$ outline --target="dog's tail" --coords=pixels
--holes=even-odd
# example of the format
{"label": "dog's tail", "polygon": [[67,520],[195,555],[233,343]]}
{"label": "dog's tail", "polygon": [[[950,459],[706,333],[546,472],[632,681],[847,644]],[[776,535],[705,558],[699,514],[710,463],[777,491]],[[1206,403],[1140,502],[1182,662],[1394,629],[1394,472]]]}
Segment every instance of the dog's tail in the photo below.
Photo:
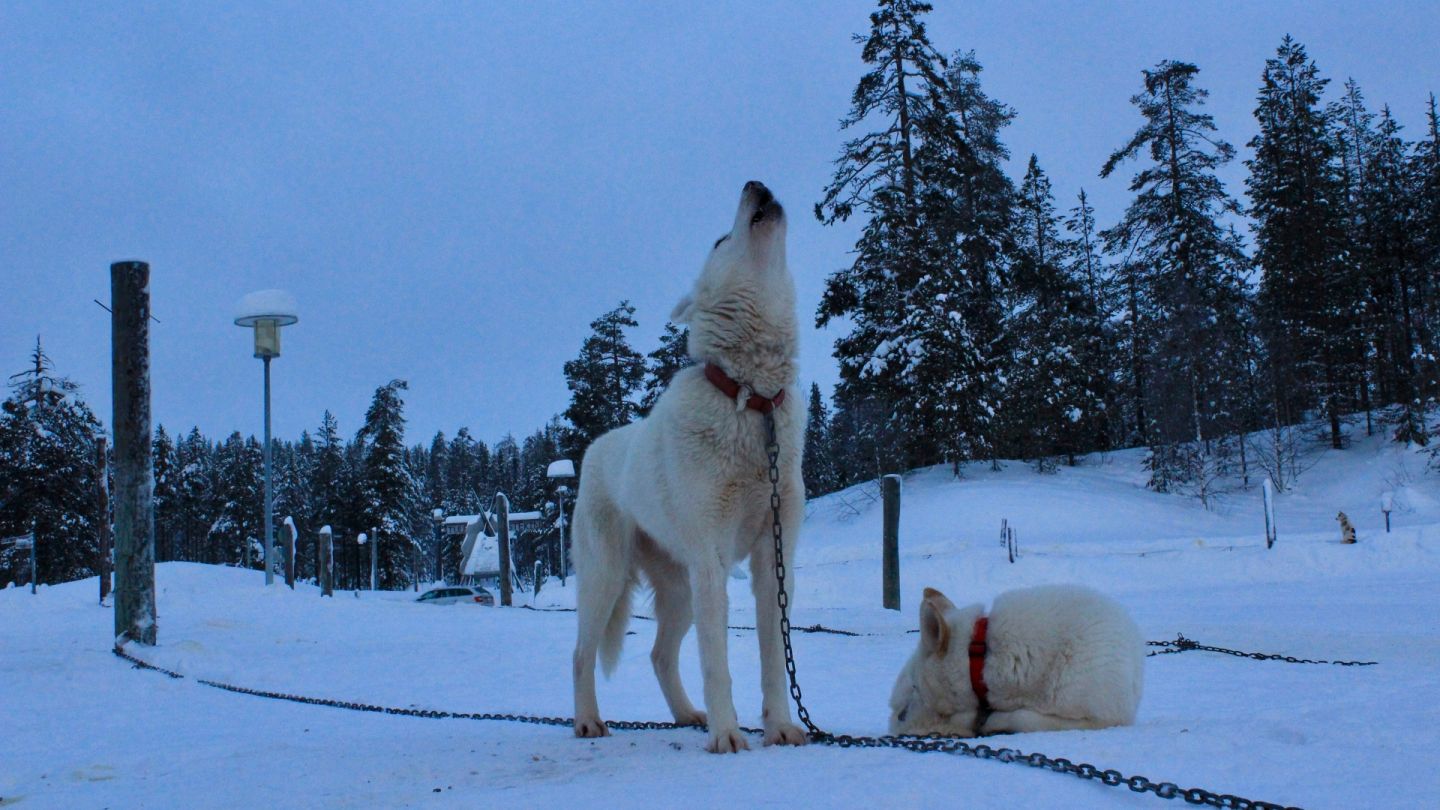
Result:
{"label": "dog's tail", "polygon": [[626,582],[613,608],[604,630],[599,647],[599,656],[603,673],[608,677],[612,674],[618,663],[631,613],[632,595],[637,584],[633,578]]}

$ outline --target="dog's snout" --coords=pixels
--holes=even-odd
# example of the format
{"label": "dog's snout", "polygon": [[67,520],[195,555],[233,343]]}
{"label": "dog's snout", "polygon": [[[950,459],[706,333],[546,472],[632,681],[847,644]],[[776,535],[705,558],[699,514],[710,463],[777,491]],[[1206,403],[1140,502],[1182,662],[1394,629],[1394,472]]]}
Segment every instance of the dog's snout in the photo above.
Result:
{"label": "dog's snout", "polygon": [[757,191],[768,191],[763,183],[755,180],[751,180],[746,183],[743,190],[746,192]]}

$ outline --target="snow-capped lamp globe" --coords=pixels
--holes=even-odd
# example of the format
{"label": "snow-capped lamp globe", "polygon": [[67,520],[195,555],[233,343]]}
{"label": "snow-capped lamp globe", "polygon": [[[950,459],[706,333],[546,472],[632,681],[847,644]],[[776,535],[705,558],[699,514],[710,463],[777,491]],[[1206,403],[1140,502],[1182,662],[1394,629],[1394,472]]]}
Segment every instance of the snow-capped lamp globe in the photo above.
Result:
{"label": "snow-capped lamp globe", "polygon": [[270,361],[280,355],[280,327],[297,324],[298,316],[294,297],[285,291],[272,289],[253,292],[243,297],[237,304],[234,321],[235,325],[254,329],[254,357],[262,359],[264,370],[264,437],[263,452],[264,474],[264,555],[265,585],[272,585],[274,580],[274,562],[276,558],[274,546],[270,387]]}

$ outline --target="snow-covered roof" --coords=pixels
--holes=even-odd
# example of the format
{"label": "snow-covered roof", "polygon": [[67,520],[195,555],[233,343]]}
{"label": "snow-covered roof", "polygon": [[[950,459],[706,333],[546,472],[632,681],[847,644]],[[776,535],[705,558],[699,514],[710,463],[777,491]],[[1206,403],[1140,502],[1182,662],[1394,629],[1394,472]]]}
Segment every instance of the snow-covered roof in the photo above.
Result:
{"label": "snow-covered roof", "polygon": [[298,319],[298,311],[294,297],[286,291],[274,289],[253,292],[240,299],[235,308],[235,324],[243,326],[254,326],[258,320],[275,320],[282,326],[296,323]]}

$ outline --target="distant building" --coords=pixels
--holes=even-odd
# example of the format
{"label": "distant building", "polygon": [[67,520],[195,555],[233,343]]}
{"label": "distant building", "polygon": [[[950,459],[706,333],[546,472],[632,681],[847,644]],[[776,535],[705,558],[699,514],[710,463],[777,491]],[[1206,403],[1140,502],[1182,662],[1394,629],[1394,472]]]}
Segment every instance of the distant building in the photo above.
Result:
{"label": "distant building", "polygon": [[[499,580],[499,542],[494,529],[495,513],[486,512],[478,515],[457,515],[446,518],[442,530],[446,538],[461,541],[460,562],[455,584],[476,585],[497,585]],[[509,535],[512,541],[528,531],[543,531],[545,522],[541,512],[513,512],[509,514]]]}

